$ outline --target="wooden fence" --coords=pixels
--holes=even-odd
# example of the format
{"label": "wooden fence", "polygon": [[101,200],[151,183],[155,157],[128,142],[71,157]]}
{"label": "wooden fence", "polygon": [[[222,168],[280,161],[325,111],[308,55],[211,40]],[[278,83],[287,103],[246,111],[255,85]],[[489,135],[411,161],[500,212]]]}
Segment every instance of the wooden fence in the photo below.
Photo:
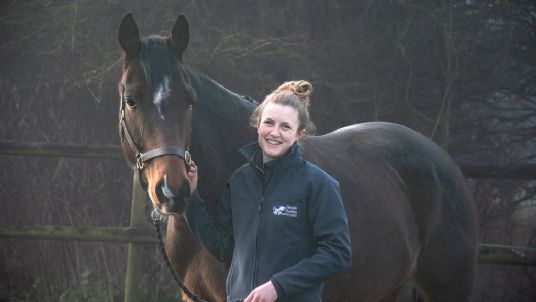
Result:
{"label": "wooden fence", "polygon": [[[146,199],[146,193],[142,190],[136,177],[136,172],[134,176],[133,183],[130,225],[126,227],[72,227],[45,225],[41,226],[28,226],[20,225],[14,226],[0,225],[0,238],[11,238],[90,241],[111,242],[121,242],[128,243],[128,249],[127,270],[125,280],[125,291],[124,302],[140,301],[141,297],[137,293],[137,285],[141,284],[141,263],[140,258],[142,250],[144,244],[154,244],[158,242],[153,230],[145,227],[144,203]],[[120,146],[112,145],[92,146],[73,144],[23,143],[0,141],[0,155],[31,156],[62,157],[69,157],[103,159],[123,159]],[[481,243],[479,251],[479,263],[492,264],[536,266],[536,248],[528,247],[518,247],[505,245]],[[471,178],[518,179],[528,180],[536,178],[536,165],[528,165],[508,168],[459,164],[466,177]]]}

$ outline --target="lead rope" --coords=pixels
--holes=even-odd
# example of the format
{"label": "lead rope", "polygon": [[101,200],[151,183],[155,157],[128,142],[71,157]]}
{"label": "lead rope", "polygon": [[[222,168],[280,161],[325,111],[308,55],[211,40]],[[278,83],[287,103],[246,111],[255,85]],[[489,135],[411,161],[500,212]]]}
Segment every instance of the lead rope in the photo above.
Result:
{"label": "lead rope", "polygon": [[172,275],[174,279],[181,289],[187,296],[191,300],[195,302],[208,302],[201,299],[191,292],[182,282],[175,272],[171,265],[171,263],[166,253],[162,237],[161,230],[160,226],[161,226],[162,217],[157,211],[153,211],[151,215],[154,223],[155,231],[159,240],[159,244],[161,252],[168,268]]}

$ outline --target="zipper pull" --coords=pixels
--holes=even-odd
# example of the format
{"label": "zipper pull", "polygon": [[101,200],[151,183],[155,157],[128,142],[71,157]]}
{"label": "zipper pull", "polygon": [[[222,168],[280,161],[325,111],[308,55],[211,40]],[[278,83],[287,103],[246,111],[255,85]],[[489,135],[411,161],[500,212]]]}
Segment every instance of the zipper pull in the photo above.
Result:
{"label": "zipper pull", "polygon": [[263,196],[260,201],[260,203],[258,209],[260,212],[262,210],[264,201],[264,200]]}

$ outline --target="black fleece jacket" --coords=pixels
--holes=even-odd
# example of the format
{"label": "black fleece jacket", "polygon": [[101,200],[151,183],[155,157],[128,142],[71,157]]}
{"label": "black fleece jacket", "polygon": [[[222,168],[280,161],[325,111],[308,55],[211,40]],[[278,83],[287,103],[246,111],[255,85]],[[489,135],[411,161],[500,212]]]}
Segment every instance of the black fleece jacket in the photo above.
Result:
{"label": "black fleece jacket", "polygon": [[256,142],[240,149],[249,162],[236,170],[230,178],[218,204],[218,216],[213,218],[207,211],[206,204],[196,191],[192,195],[185,211],[185,217],[191,229],[209,251],[221,261],[232,261],[227,279],[227,301],[242,301],[256,287],[271,280],[277,292],[278,297],[277,301],[300,301],[307,302],[322,301],[321,296],[324,281],[336,273],[349,267],[351,259],[351,246],[346,214],[342,202],[338,182],[319,168],[301,157],[297,143],[281,158],[262,164],[262,151]]}

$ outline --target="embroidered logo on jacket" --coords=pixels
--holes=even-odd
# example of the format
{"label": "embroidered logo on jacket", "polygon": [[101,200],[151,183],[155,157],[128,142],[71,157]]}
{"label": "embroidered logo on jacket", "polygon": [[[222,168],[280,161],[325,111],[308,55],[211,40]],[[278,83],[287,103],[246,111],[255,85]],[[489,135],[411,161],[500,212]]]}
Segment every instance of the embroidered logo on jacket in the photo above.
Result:
{"label": "embroidered logo on jacket", "polygon": [[298,215],[298,208],[297,206],[283,205],[274,205],[272,209],[274,215],[279,216],[286,216],[296,218]]}

